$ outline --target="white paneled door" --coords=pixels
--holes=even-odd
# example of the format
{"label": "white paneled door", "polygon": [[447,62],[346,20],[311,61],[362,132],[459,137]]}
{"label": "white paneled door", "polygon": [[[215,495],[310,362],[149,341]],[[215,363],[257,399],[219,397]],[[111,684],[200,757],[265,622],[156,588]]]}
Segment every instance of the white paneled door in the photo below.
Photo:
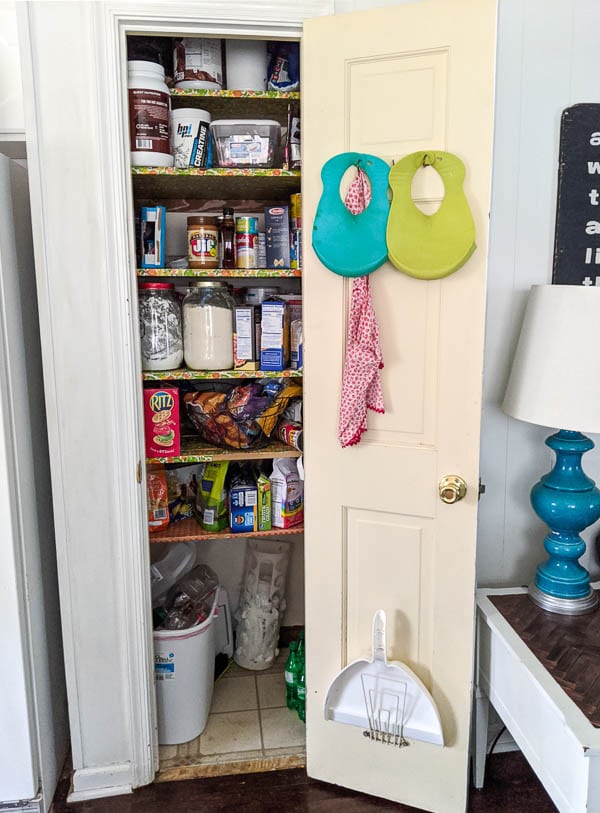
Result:
{"label": "white paneled door", "polygon": [[[307,697],[308,770],[311,776],[426,809],[448,813],[466,809],[472,665],[479,440],[488,219],[491,171],[496,12],[495,0],[421,0],[383,9],[307,21],[303,41],[303,196],[305,227],[304,285],[306,470]],[[381,331],[385,415],[369,413],[369,430],[358,445],[342,450],[336,435],[351,283],[323,267],[310,247],[312,220],[322,191],[320,169],[331,156],[348,151],[369,153],[391,162],[417,150],[443,150],[457,154],[466,166],[465,190],[476,225],[477,251],[459,271],[441,280],[425,281],[407,276],[387,263],[371,275],[371,286]],[[430,690],[442,716],[444,747],[414,741],[406,749],[372,742],[358,728],[324,720],[324,701],[329,683],[348,662],[370,655],[370,630],[374,611],[386,610],[388,655],[409,665]],[[413,198],[426,212],[434,212],[445,192],[434,169],[424,168],[414,177]],[[459,475],[467,484],[466,497],[452,505],[441,501],[438,484],[445,475]]]}

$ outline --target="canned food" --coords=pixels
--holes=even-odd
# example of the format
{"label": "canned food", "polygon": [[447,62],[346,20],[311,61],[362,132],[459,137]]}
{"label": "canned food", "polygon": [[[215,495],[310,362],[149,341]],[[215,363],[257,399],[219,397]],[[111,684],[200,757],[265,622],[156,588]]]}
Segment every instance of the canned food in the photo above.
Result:
{"label": "canned food", "polygon": [[238,217],[236,220],[235,234],[236,248],[236,268],[256,268],[258,261],[258,229],[256,217]]}
{"label": "canned food", "polygon": [[302,228],[302,203],[301,199],[302,197],[301,193],[294,193],[290,195],[290,208],[291,230],[298,230]]}

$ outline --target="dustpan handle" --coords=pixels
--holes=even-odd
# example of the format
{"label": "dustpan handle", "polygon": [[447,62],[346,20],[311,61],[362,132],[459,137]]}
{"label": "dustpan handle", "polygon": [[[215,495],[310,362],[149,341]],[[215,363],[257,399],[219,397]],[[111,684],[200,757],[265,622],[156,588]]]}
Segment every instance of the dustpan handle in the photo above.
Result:
{"label": "dustpan handle", "polygon": [[384,610],[377,610],[373,618],[372,631],[372,647],[374,660],[387,662],[386,653],[386,615]]}

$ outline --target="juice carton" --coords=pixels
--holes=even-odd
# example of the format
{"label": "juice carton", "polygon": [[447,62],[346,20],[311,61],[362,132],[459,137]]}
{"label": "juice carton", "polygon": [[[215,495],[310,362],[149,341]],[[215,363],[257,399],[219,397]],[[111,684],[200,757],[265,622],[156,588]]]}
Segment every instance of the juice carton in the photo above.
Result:
{"label": "juice carton", "polygon": [[163,388],[159,389],[143,389],[146,450],[147,457],[177,457],[180,453],[180,426],[179,403],[179,390],[175,388]]}
{"label": "juice carton", "polygon": [[284,371],[289,363],[290,343],[289,326],[289,312],[287,302],[275,298],[264,301],[261,305],[261,341],[260,370]]}
{"label": "juice carton", "polygon": [[292,527],[303,522],[303,482],[299,474],[296,460],[292,458],[280,458],[273,460],[273,472],[270,479],[272,498],[272,527],[287,528]]}
{"label": "juice carton", "polygon": [[260,473],[257,479],[257,512],[258,526],[257,530],[261,531],[270,530],[272,526],[271,521],[271,485],[268,477]]}
{"label": "juice carton", "polygon": [[248,533],[257,530],[257,487],[253,485],[241,484],[232,486],[229,493],[230,509],[230,526],[233,533]]}

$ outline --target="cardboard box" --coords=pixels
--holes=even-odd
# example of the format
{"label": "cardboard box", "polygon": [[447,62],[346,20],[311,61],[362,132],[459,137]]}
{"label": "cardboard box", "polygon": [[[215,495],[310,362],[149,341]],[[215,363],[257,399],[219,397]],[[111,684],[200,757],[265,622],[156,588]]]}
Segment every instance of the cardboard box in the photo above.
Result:
{"label": "cardboard box", "polygon": [[289,366],[290,343],[289,328],[289,312],[287,303],[279,299],[264,300],[261,306],[261,345],[260,370],[283,371]]}
{"label": "cardboard box", "polygon": [[265,224],[267,268],[290,268],[290,234],[289,211],[287,206],[277,206],[273,207],[265,207]]}
{"label": "cardboard box", "polygon": [[163,206],[155,206],[151,207],[142,207],[141,212],[140,241],[141,268],[163,268],[165,264],[165,242],[167,209]]}
{"label": "cardboard box", "polygon": [[257,333],[256,328],[256,318],[255,307],[251,305],[236,306],[234,313],[234,368],[238,370],[258,370],[260,365],[256,344]]}
{"label": "cardboard box", "polygon": [[302,369],[303,365],[303,345],[302,322],[301,320],[296,320],[290,323],[290,368],[296,370]]}
{"label": "cardboard box", "polygon": [[143,389],[146,450],[147,457],[175,457],[180,455],[180,426],[179,403],[179,389],[173,388],[149,389]]}
{"label": "cardboard box", "polygon": [[257,530],[257,508],[258,496],[257,487],[252,485],[238,485],[231,488],[229,493],[230,511],[230,526],[233,533],[249,533]]}

